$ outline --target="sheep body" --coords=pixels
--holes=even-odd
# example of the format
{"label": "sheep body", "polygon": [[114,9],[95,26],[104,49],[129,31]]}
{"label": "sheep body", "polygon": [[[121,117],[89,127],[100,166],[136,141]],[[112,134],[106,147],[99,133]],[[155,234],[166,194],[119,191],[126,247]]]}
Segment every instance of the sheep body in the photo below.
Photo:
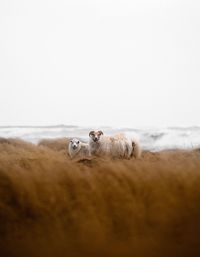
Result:
{"label": "sheep body", "polygon": [[139,141],[140,140],[134,139],[131,140],[132,144],[132,148],[131,157],[134,156],[136,158],[140,158],[142,153],[142,149]]}
{"label": "sheep body", "polygon": [[114,136],[108,137],[110,136],[105,136],[104,137],[103,132],[99,131],[98,132],[92,131],[92,133],[90,132],[89,150],[91,155],[104,156],[109,156],[113,158],[124,158],[128,159],[132,157],[133,156],[137,158],[139,158],[141,154],[141,149],[138,141],[132,139],[127,137],[123,134],[118,134]]}

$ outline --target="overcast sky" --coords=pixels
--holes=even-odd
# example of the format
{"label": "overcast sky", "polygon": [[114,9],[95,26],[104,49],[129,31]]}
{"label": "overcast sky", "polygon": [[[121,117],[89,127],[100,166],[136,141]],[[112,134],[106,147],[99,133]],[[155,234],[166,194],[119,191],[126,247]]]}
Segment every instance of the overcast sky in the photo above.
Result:
{"label": "overcast sky", "polygon": [[186,0],[84,0],[0,0],[0,125],[39,125],[62,124],[118,126],[136,127],[141,126],[181,126],[200,125],[200,1]]}

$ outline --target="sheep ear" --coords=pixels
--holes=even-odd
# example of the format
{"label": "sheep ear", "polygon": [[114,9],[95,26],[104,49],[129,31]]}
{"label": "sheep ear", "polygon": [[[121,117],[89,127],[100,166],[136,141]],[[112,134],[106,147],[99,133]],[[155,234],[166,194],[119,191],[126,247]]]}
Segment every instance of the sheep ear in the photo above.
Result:
{"label": "sheep ear", "polygon": [[94,136],[95,131],[90,131],[89,136],[90,138],[93,134]]}
{"label": "sheep ear", "polygon": [[103,135],[103,132],[102,131],[98,131],[99,134],[102,135]]}

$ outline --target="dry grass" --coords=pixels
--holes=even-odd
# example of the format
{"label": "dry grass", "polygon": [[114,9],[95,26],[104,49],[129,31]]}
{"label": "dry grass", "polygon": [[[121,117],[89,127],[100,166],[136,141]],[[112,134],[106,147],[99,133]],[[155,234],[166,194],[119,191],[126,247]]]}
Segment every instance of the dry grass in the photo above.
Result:
{"label": "dry grass", "polygon": [[38,257],[42,256],[53,257],[80,257],[84,256],[91,257],[101,256],[132,257],[155,257],[166,256],[187,257],[200,256],[199,242],[200,238],[200,151],[174,151],[155,153],[145,152],[140,160],[133,159],[127,160],[88,159],[70,162],[66,153],[66,140],[62,139],[54,141],[43,141],[37,146],[18,140],[11,140],[0,139],[0,256]]}

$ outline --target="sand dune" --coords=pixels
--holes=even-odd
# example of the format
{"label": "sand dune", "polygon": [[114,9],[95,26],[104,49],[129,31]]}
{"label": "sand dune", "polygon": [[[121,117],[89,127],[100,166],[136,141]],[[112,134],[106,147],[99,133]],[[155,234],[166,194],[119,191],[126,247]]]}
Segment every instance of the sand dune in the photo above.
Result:
{"label": "sand dune", "polygon": [[71,161],[67,155],[66,150],[67,139],[53,140],[44,140],[37,145],[14,139],[0,139],[0,252],[2,257],[6,256],[35,257],[45,256],[52,257],[112,256],[123,257],[129,256],[144,257],[170,256],[185,257],[200,256],[199,240],[200,234],[200,151],[168,151],[156,153],[144,152],[141,159],[121,160],[113,160],[93,158]]}

